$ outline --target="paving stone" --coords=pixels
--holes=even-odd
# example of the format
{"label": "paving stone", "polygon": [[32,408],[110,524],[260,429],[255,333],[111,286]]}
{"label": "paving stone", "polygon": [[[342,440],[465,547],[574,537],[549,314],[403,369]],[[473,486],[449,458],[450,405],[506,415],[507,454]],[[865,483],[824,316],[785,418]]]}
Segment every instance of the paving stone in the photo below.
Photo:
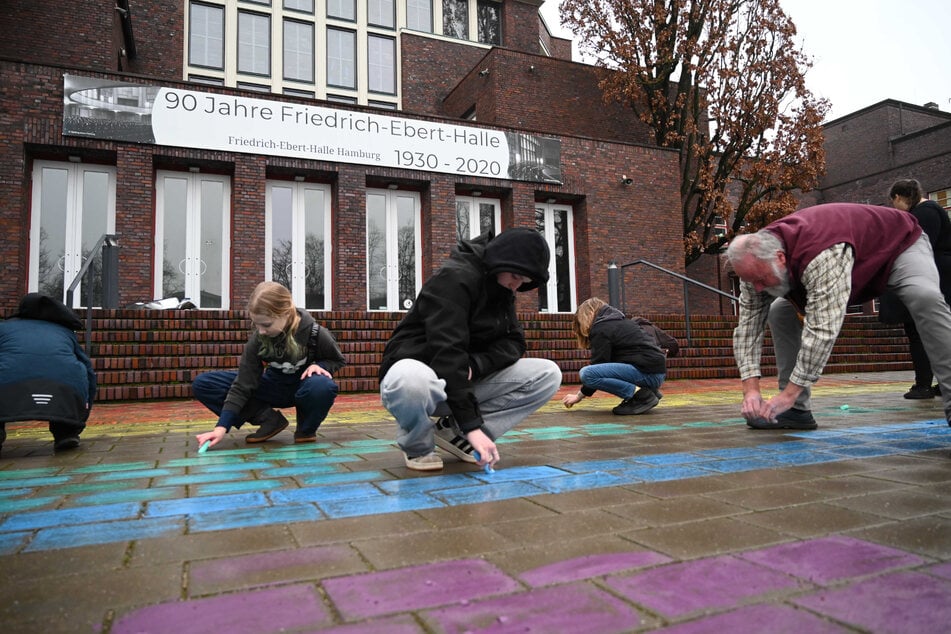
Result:
{"label": "paving stone", "polygon": [[189,564],[188,587],[190,596],[199,596],[280,583],[303,581],[317,581],[323,578],[366,571],[366,567],[354,549],[342,545],[332,545],[240,555],[226,555],[218,558],[193,561]]}
{"label": "paving stone", "polygon": [[657,634],[721,634],[725,632],[768,632],[772,634],[800,634],[804,632],[811,634],[846,634],[854,631],[849,628],[843,627],[805,611],[782,605],[755,605],[712,616],[704,617],[685,623],[656,630]]}
{"label": "paving stone", "polygon": [[662,566],[648,571],[618,575],[609,578],[604,582],[616,592],[639,604],[668,618],[706,610],[720,609],[735,605],[740,602],[782,591],[797,590],[800,586],[793,578],[730,556],[724,556]]}
{"label": "paving stone", "polygon": [[163,604],[143,608],[125,615],[115,623],[111,630],[112,634],[140,634],[145,631],[154,634],[216,634],[222,632],[233,634],[258,634],[264,632],[275,632],[304,627],[320,627],[331,623],[331,617],[312,586],[298,585],[271,589],[266,589],[245,595],[226,595],[199,600]]}
{"label": "paving stone", "polygon": [[897,572],[876,577],[839,589],[825,590],[794,599],[797,604],[859,628],[878,633],[937,632],[946,631],[951,618],[951,581],[945,580],[914,572]]}
{"label": "paving stone", "polygon": [[571,632],[575,634],[607,634],[628,632],[644,623],[641,615],[630,606],[604,591],[587,584],[569,584],[530,590],[520,594],[485,600],[462,600],[459,604],[427,612],[424,617],[438,627],[440,631],[469,631],[474,630],[508,632],[530,631],[549,632]]}
{"label": "paving stone", "polygon": [[342,615],[348,620],[365,618],[407,611],[413,611],[510,592],[520,589],[519,584],[493,566],[481,560],[465,559],[448,562],[441,562],[344,578],[326,580],[323,585],[328,595]]}
{"label": "paving stone", "polygon": [[923,559],[903,551],[846,537],[828,537],[802,542],[796,542],[738,554],[737,557],[825,586],[852,577],[859,577],[900,568],[912,567],[924,563]]}

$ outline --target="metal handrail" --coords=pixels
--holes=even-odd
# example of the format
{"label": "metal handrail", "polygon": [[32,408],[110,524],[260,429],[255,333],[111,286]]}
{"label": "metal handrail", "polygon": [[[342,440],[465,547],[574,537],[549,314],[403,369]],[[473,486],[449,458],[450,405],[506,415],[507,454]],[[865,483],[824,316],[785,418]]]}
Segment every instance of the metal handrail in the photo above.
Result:
{"label": "metal handrail", "polygon": [[[66,290],[66,304],[71,310],[73,305],[73,298],[75,289],[86,274],[99,252],[105,247],[111,248],[119,246],[116,234],[103,234],[94,246],[80,269]],[[91,355],[92,323],[93,285],[88,279],[86,284],[87,292],[87,299],[85,348],[87,355]],[[110,280],[114,277],[116,271],[111,271],[111,275],[106,273],[107,263],[104,255],[103,279]],[[106,288],[107,284],[104,280],[104,296],[113,295]]]}
{"label": "metal handrail", "polygon": [[732,302],[738,302],[739,298],[733,295],[643,259],[639,259],[619,266],[613,261],[609,263],[608,270],[609,303],[623,311],[625,306],[624,287],[619,276],[623,275],[623,270],[638,265],[643,265],[682,280],[683,284],[686,335],[688,345],[692,345],[692,335],[689,304],[688,283],[708,291],[718,294]]}

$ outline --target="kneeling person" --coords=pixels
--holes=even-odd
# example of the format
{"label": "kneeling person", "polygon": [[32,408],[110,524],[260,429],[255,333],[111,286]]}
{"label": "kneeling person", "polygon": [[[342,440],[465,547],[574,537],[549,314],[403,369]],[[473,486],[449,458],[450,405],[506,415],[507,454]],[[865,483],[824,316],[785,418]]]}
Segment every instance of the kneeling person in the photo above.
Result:
{"label": "kneeling person", "polygon": [[[434,451],[436,445],[463,461],[493,466],[500,458],[495,441],[552,398],[560,386],[562,372],[554,361],[522,357],[526,350],[524,331],[516,316],[515,293],[532,290],[548,280],[549,249],[543,237],[534,229],[512,228],[494,237],[489,234],[457,244],[446,262],[424,283],[416,301],[393,333],[384,350],[380,374],[381,403],[396,419],[398,426],[397,440],[408,468],[423,471],[442,469],[443,461]],[[431,416],[441,417],[434,426]]]}
{"label": "kneeling person", "polygon": [[623,401],[611,411],[617,415],[632,415],[643,414],[656,406],[661,398],[659,388],[666,376],[666,355],[636,321],[628,319],[623,313],[596,296],[582,303],[575,313],[572,329],[580,347],[591,351],[590,364],[579,371],[582,387],[577,393],[565,396],[561,402],[569,408],[599,390],[621,397]]}

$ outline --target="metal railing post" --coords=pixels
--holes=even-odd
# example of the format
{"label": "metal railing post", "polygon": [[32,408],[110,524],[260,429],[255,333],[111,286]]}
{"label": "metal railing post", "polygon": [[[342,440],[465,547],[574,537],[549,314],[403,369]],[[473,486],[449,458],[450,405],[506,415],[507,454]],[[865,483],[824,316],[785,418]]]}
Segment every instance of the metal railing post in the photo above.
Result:
{"label": "metal railing post", "polygon": [[616,262],[612,260],[609,264],[608,269],[608,290],[609,296],[608,303],[613,307],[620,308],[620,290],[619,270]]}

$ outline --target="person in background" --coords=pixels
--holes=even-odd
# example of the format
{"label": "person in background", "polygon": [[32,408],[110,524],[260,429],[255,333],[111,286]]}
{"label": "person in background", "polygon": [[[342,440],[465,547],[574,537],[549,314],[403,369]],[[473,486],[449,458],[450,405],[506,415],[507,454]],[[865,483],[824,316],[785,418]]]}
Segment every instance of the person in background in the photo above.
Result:
{"label": "person in background", "polygon": [[[725,255],[741,282],[738,325],[734,331],[734,353],[743,386],[742,414],[753,429],[814,429],[817,425],[810,406],[811,385],[818,380],[840,331],[849,304],[866,303],[889,289],[907,306],[927,349],[941,352],[931,357],[932,368],[941,386],[946,418],[951,425],[951,336],[951,312],[942,295],[931,246],[914,217],[904,212],[887,207],[846,203],[833,203],[804,208],[780,219],[753,234],[740,235],[732,240]],[[780,393],[765,400],[760,391],[760,363],[767,320],[774,344]]]}
{"label": "person in background", "polygon": [[[889,199],[893,207],[911,213],[917,220],[930,242],[939,276],[941,290],[947,303],[951,303],[951,221],[945,209],[925,196],[918,181],[914,179],[903,179],[895,182],[890,188]],[[933,375],[930,361],[919,333],[908,311],[894,293],[886,292],[880,298],[879,318],[883,323],[902,324],[908,339],[915,377],[915,383],[903,396],[907,399],[930,399],[940,395],[940,386],[932,385]]]}
{"label": "person in background", "polygon": [[6,439],[5,422],[40,420],[48,421],[55,453],[77,448],[97,392],[97,378],[90,359],[78,342],[75,331],[82,329],[83,324],[67,306],[57,299],[38,293],[29,293],[22,298],[16,313],[0,324],[0,439],[0,448]]}
{"label": "person in background", "polygon": [[317,324],[308,312],[295,306],[290,291],[277,282],[262,282],[252,292],[247,307],[253,327],[241,357],[237,371],[213,371],[200,374],[193,381],[193,393],[198,400],[219,417],[214,430],[196,435],[200,447],[206,441],[212,446],[217,445],[232,427],[239,428],[245,422],[260,426],[258,430],[245,437],[246,443],[261,443],[274,437],[288,426],[288,421],[277,408],[296,406],[297,426],[294,436],[294,443],[316,443],[316,432],[334,403],[339,389],[332,376],[346,363],[332,334],[325,328]]}
{"label": "person in background", "polygon": [[[561,383],[561,371],[553,361],[537,358],[522,358],[526,350],[524,331],[515,313],[515,293],[533,290],[548,280],[549,249],[542,235],[532,228],[511,228],[494,237],[490,233],[458,243],[445,263],[424,283],[415,302],[386,343],[379,375],[382,405],[395,417],[398,426],[397,441],[409,469],[427,471],[443,469],[443,459],[434,452],[435,445],[466,462],[492,466],[501,458],[495,441],[552,398]],[[431,416],[441,417],[434,426]]]}
{"label": "person in background", "polygon": [[582,386],[577,393],[566,395],[561,402],[569,408],[600,389],[623,399],[612,411],[616,415],[632,415],[643,414],[656,406],[661,398],[659,389],[666,377],[666,354],[636,320],[627,319],[622,312],[597,297],[593,297],[581,303],[576,311],[571,327],[581,349],[591,350],[590,364],[580,369],[579,374]]}

